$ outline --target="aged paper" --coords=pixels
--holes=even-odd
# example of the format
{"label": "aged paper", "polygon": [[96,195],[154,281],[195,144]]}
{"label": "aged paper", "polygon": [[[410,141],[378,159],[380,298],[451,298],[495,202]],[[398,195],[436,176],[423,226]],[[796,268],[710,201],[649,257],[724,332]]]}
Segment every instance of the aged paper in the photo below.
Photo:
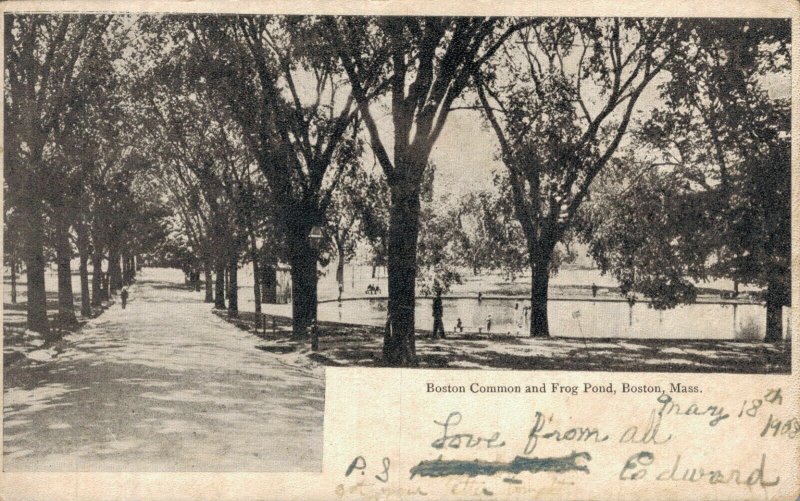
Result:
{"label": "aged paper", "polygon": [[[0,498],[12,500],[99,499],[446,499],[795,500],[800,496],[800,387],[796,334],[798,327],[798,152],[790,133],[797,130],[797,1],[642,2],[320,2],[229,2],[6,2],[4,6],[4,297],[3,447]],[[416,277],[401,279],[411,240]],[[436,29],[438,16],[475,16],[469,25],[451,20]]]}

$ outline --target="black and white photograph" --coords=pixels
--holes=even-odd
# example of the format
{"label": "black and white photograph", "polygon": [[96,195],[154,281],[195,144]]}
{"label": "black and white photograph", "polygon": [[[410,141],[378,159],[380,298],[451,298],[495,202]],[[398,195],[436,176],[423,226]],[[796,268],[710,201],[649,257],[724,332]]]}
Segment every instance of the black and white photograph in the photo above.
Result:
{"label": "black and white photograph", "polygon": [[785,18],[519,17],[8,12],[4,14],[3,471],[193,471],[318,472],[322,470],[326,367],[615,372],[791,374],[791,21]]}

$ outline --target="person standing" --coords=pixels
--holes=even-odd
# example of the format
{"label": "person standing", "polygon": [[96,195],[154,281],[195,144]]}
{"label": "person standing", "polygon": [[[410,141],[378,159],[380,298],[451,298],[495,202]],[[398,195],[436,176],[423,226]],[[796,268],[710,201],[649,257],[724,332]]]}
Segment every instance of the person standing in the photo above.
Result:
{"label": "person standing", "polygon": [[127,300],[128,296],[128,291],[126,287],[123,287],[120,292],[121,304],[122,309],[125,309],[126,307]]}

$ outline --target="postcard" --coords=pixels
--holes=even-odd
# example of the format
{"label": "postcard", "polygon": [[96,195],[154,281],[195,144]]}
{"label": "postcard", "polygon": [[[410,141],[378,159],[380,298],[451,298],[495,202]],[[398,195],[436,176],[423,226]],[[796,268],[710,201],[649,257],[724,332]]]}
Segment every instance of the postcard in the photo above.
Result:
{"label": "postcard", "polygon": [[3,386],[1,499],[7,500],[433,500],[796,500],[800,494],[800,388],[796,343],[800,220],[796,94],[799,5],[789,0],[691,2],[475,2],[364,1],[114,2],[33,0],[3,4]]}

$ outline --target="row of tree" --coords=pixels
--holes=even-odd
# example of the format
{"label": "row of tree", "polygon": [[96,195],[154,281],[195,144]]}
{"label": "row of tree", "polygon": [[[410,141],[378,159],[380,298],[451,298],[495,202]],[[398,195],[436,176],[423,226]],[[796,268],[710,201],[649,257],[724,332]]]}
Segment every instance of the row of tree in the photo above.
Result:
{"label": "row of tree", "polygon": [[[574,238],[587,242],[600,265],[619,279],[624,290],[642,292],[659,308],[694,299],[690,278],[725,277],[766,287],[768,340],[780,335],[780,307],[788,303],[788,103],[771,97],[764,88],[789,70],[789,22],[747,20],[266,16],[22,16],[6,17],[7,206],[24,225],[19,248],[28,272],[30,328],[42,328],[43,269],[46,227],[53,226],[52,247],[64,257],[72,249],[63,243],[72,233],[97,271],[104,256],[113,265],[120,252],[150,252],[180,263],[197,283],[205,276],[206,300],[237,314],[237,269],[244,259],[253,266],[256,309],[274,287],[277,263],[291,266],[294,333],[303,335],[316,318],[318,265],[337,255],[339,281],[357,238],[371,244],[377,264],[387,263],[389,300],[384,360],[391,365],[414,365],[414,305],[418,285],[440,295],[458,277],[456,266],[531,270],[532,336],[548,337],[547,294],[549,280]],[[499,145],[498,157],[507,169],[495,177],[499,195],[478,192],[460,201],[434,199],[431,153],[452,111],[465,108],[481,116]],[[58,221],[61,214],[81,214],[76,221]],[[311,235],[317,230],[326,236],[320,246]]]}
{"label": "row of tree", "polygon": [[[79,255],[81,314],[86,316],[110,294],[134,278],[137,256],[161,238],[162,229],[157,220],[163,212],[143,173],[149,168],[123,127],[124,111],[119,95],[127,91],[114,66],[125,51],[125,23],[111,16],[6,15],[5,20],[5,42],[4,257],[14,280],[18,265],[24,264],[27,280],[27,310],[28,328],[50,335],[44,280],[47,261],[56,261],[58,272],[58,328],[69,328],[77,322],[73,302],[71,261],[74,247]],[[89,262],[93,269],[90,291]],[[107,262],[107,270],[102,272],[102,262]]]}

